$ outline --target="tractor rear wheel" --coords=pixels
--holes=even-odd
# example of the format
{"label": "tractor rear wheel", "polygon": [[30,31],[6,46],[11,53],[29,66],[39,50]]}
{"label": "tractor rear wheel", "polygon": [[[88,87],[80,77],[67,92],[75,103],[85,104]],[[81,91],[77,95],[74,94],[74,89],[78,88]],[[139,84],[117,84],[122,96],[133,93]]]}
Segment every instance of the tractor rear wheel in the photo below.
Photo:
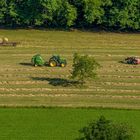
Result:
{"label": "tractor rear wheel", "polygon": [[49,65],[52,67],[58,66],[57,65],[56,61],[52,60],[49,62]]}

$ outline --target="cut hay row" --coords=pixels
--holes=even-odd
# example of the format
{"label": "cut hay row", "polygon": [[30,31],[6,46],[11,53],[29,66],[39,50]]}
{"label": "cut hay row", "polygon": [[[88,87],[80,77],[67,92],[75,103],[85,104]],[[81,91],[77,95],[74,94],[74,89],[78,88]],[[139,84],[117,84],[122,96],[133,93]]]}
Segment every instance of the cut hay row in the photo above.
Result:
{"label": "cut hay row", "polygon": [[[25,85],[32,84],[30,85],[35,84],[46,84],[47,80],[45,80],[45,79],[41,81],[36,81],[38,80],[34,81],[27,80],[25,81],[17,81],[15,78],[15,81],[0,81],[0,85]],[[91,82],[93,83],[88,83],[88,87],[90,88],[90,86],[99,85],[104,85],[102,86],[106,85],[109,86],[107,85],[112,86],[110,85],[117,86],[130,86],[128,87],[135,86],[140,86],[140,83],[135,83],[137,82],[134,83],[130,82],[132,83],[122,82]]]}
{"label": "cut hay row", "polygon": [[80,94],[82,95],[78,94],[0,94],[0,97],[78,97],[76,98],[80,97],[84,97],[87,98],[85,97],[94,98],[105,98],[103,99],[107,98],[111,99],[111,98],[115,99],[113,98],[118,99],[135,99],[140,100],[140,96],[135,96],[125,95],[123,96],[117,95],[118,96],[114,95],[115,96],[109,95],[95,95],[97,94],[93,95],[89,94],[84,95]]}
{"label": "cut hay row", "polygon": [[5,107],[26,107],[65,107],[97,107],[108,108],[106,107],[112,108],[131,109],[140,109],[140,103],[139,105],[140,99],[137,99],[137,97],[129,97],[129,96],[124,98],[122,97],[112,97],[114,98],[103,96],[97,96],[93,98],[90,96],[72,96],[74,95],[68,96],[67,94],[63,96],[59,95],[53,96],[52,94],[49,96],[28,96],[4,96],[0,97],[0,106]]}
{"label": "cut hay row", "polygon": [[11,92],[20,91],[18,92],[22,91],[29,92],[27,91],[38,92],[46,91],[47,94],[47,91],[53,91],[51,92],[55,91],[62,92],[70,91],[75,93],[77,92],[81,92],[79,91],[84,92],[95,92],[93,93],[100,92],[104,92],[119,93],[124,93],[122,94],[128,93],[132,93],[130,94],[136,93],[140,93],[139,90],[135,90],[121,89],[105,89],[99,88],[91,89],[87,88],[89,89],[80,89],[74,88],[76,89],[72,88],[63,88],[59,89],[45,88],[0,88],[1,93],[2,92],[6,92],[4,91],[9,92],[13,91]]}

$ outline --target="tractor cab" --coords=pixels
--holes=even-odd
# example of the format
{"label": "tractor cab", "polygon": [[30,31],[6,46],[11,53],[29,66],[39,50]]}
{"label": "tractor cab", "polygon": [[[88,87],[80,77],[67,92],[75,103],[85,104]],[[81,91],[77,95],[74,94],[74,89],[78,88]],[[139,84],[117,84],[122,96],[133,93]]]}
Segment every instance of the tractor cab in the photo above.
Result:
{"label": "tractor cab", "polygon": [[66,61],[67,60],[63,58],[58,55],[53,55],[49,60],[49,65],[52,67],[60,66],[61,67],[65,67],[67,63]]}

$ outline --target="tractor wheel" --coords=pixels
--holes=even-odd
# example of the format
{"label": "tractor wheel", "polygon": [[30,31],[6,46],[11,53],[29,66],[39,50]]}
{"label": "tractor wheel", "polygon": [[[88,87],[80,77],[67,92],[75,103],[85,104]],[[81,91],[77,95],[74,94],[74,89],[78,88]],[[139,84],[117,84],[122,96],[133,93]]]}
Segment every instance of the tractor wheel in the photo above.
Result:
{"label": "tractor wheel", "polygon": [[67,65],[65,63],[61,63],[61,67],[65,67]]}
{"label": "tractor wheel", "polygon": [[53,60],[49,62],[49,65],[52,67],[58,66],[57,65],[56,61]]}

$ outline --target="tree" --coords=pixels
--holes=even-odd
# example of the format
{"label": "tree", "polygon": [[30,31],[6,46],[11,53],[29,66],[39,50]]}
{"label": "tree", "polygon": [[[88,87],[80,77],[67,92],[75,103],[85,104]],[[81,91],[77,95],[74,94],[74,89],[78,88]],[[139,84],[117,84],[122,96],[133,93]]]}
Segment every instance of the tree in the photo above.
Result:
{"label": "tree", "polygon": [[102,4],[102,0],[77,0],[75,1],[71,1],[71,3],[72,3],[76,6],[78,15],[77,16],[77,21],[76,19],[77,25],[83,26],[86,26],[100,24],[101,18],[104,14],[104,11],[102,7],[101,8]]}
{"label": "tree", "polygon": [[41,1],[42,9],[43,9],[42,12],[42,18],[46,24],[46,25],[54,27],[69,27],[74,24],[74,22],[77,17],[77,15],[76,8],[72,5],[66,0],[43,0]]}
{"label": "tree", "polygon": [[83,84],[85,81],[86,80],[90,79],[94,79],[96,75],[96,69],[100,67],[100,66],[93,57],[89,57],[88,55],[81,56],[77,54],[74,54],[73,62],[73,66],[72,77],[73,79],[77,79],[79,82]]}
{"label": "tree", "polygon": [[0,3],[0,25],[1,25],[5,22],[4,18],[6,10],[6,7],[7,5],[5,0],[1,0]]}
{"label": "tree", "polygon": [[128,124],[122,123],[116,123],[116,124],[111,121],[112,120],[108,120],[103,116],[99,116],[101,117],[97,120],[92,122],[87,126],[80,130],[80,133],[83,135],[77,140],[132,140],[134,132],[134,131]]}
{"label": "tree", "polygon": [[101,8],[102,3],[101,0],[83,0],[83,5],[84,3],[83,7],[84,13],[84,17],[87,23],[91,24],[96,21],[95,25],[97,23],[100,23],[101,18],[104,14],[104,11],[102,7]]}
{"label": "tree", "polygon": [[106,10],[104,11],[106,12],[104,17],[103,18],[103,24],[114,28],[115,29],[132,29],[137,30],[135,29],[140,29],[140,18],[139,9],[140,7],[139,0],[121,0],[115,1],[117,0],[112,0],[112,4],[108,7],[105,6]]}
{"label": "tree", "polygon": [[57,10],[60,9],[61,3],[61,1],[59,0],[41,0],[42,12],[41,16],[44,22],[45,26],[54,26],[55,23],[56,25],[55,17],[54,19],[56,12],[57,14]]}
{"label": "tree", "polygon": [[16,4],[15,8],[17,12],[16,12],[18,16],[17,15],[18,19],[19,22],[18,23],[19,25],[24,27],[25,26],[29,26],[42,25],[43,23],[41,16],[42,14],[41,12],[42,8],[40,2],[41,4],[40,0],[22,0],[14,2],[16,3]]}
{"label": "tree", "polygon": [[139,11],[140,7],[139,0],[84,0],[0,0],[0,26],[5,27],[9,26],[10,27],[39,27],[64,28],[68,28],[72,26],[77,27],[96,28],[101,27],[105,28],[109,30],[111,29],[120,30],[129,30],[140,31],[140,13]]}
{"label": "tree", "polygon": [[6,25],[10,26],[8,25],[13,26],[16,24],[17,20],[17,12],[15,8],[16,4],[14,1],[6,0],[1,0],[0,3],[0,24],[1,24],[8,26]]}
{"label": "tree", "polygon": [[77,13],[76,8],[72,5],[67,2],[69,1],[63,0],[65,1],[62,0],[62,4],[60,8],[61,9],[58,9],[57,15],[56,19],[58,24],[59,24],[60,27],[69,27],[74,24],[74,22],[77,17]]}

